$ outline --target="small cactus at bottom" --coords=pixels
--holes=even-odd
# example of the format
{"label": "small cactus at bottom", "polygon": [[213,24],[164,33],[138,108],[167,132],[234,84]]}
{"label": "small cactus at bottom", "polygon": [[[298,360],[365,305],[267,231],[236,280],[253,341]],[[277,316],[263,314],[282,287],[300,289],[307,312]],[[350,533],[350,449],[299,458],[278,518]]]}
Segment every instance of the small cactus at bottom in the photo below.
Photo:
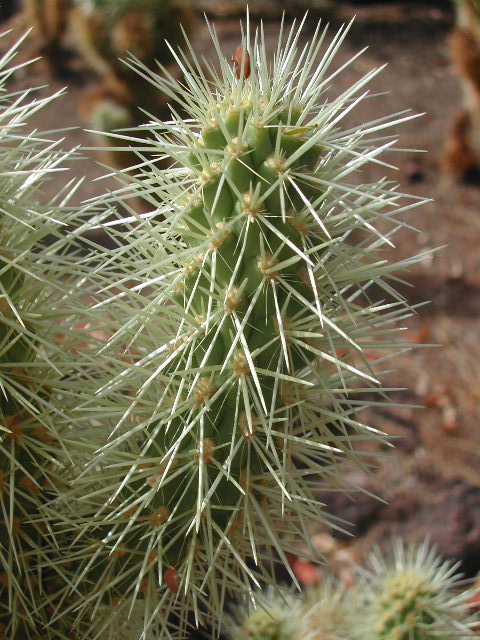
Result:
{"label": "small cactus at bottom", "polygon": [[355,621],[352,615],[353,601],[350,592],[344,587],[343,583],[329,575],[324,575],[319,585],[307,592],[305,602],[306,611],[305,636],[310,632],[312,640],[350,640],[351,636],[350,630]]}
{"label": "small cactus at bottom", "polygon": [[465,583],[456,571],[459,566],[443,560],[437,555],[436,550],[425,542],[419,546],[405,544],[398,540],[392,545],[392,557],[389,561],[377,550],[370,555],[370,570],[365,572],[357,604],[358,638],[366,640],[457,640],[474,637],[475,624],[469,614],[469,600],[472,594],[465,587]]}
{"label": "small cactus at bottom", "polygon": [[304,603],[299,595],[289,592],[283,593],[269,588],[265,593],[259,593],[250,601],[248,610],[242,606],[237,608],[234,614],[234,621],[230,621],[229,630],[231,640],[299,640],[308,638]]}
{"label": "small cactus at bottom", "polygon": [[282,594],[269,589],[265,593],[253,594],[252,599],[257,605],[246,609],[239,605],[235,610],[234,617],[227,625],[227,640],[448,640],[465,640],[479,637],[480,621],[474,605],[477,588],[467,588],[467,583],[456,570],[458,566],[442,559],[426,541],[420,545],[407,545],[398,539],[393,546],[393,552],[386,557],[377,549],[370,555],[368,570],[358,566],[357,578],[348,589],[339,580],[327,575],[316,588],[307,590],[303,597],[289,592]]}

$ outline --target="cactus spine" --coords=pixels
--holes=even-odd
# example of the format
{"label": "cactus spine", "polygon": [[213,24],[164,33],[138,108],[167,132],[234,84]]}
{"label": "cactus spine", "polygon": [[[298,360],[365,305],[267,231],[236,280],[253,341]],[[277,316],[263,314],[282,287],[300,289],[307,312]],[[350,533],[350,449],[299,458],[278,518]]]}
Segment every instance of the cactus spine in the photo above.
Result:
{"label": "cactus spine", "polygon": [[[297,53],[301,27],[290,30],[284,50],[280,44],[273,58],[267,53],[262,30],[251,38],[249,22],[233,67],[223,56],[214,31],[212,37],[219,56],[219,75],[212,70],[208,81],[190,46],[192,60],[174,55],[186,81],[178,83],[164,68],[165,80],[132,61],[187,117],[172,113],[172,120],[152,123],[147,148],[156,150],[130,185],[97,201],[96,227],[114,213],[112,205],[138,197],[151,204],[151,213],[119,218],[104,225],[117,249],[96,258],[99,293],[90,320],[109,335],[85,389],[79,389],[79,404],[84,408],[83,451],[90,451],[91,461],[73,485],[67,508],[83,497],[72,516],[95,551],[83,563],[79,577],[95,566],[104,576],[100,587],[92,581],[89,603],[103,602],[110,590],[119,590],[125,601],[145,600],[145,630],[153,619],[167,626],[169,612],[180,612],[180,635],[192,612],[195,625],[222,620],[224,591],[250,592],[249,581],[274,583],[276,556],[291,572],[286,556],[294,540],[305,539],[307,522],[330,522],[315,497],[317,490],[342,485],[342,463],[364,464],[355,443],[384,437],[354,416],[371,403],[360,394],[381,391],[369,351],[395,348],[395,321],[410,313],[408,305],[394,290],[388,278],[419,258],[392,264],[378,256],[403,224],[398,217],[423,201],[403,196],[386,179],[360,186],[349,183],[349,176],[379,156],[393,141],[383,138],[379,148],[375,140],[379,132],[408,118],[397,115],[342,130],[342,120],[364,96],[363,89],[379,70],[367,74],[333,101],[327,101],[327,86],[337,74],[328,69],[348,30],[342,28],[317,62],[326,33],[317,28],[310,46]],[[372,302],[367,291],[375,283],[391,301]],[[168,155],[176,163],[171,169],[159,169],[156,159]]]}

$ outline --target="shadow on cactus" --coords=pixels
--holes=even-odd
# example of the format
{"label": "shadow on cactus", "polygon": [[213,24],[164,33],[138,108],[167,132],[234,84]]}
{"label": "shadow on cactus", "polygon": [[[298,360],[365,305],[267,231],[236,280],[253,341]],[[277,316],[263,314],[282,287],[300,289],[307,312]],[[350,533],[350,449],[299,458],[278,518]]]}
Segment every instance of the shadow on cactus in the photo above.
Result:
{"label": "shadow on cactus", "polygon": [[56,581],[64,570],[62,559],[51,555],[53,547],[51,523],[42,508],[55,494],[54,488],[60,465],[57,457],[65,444],[58,418],[62,417],[62,410],[58,408],[55,388],[65,372],[72,370],[72,363],[65,359],[76,339],[69,327],[69,296],[66,282],[67,266],[64,260],[69,243],[62,234],[72,221],[73,212],[66,207],[76,187],[76,181],[67,184],[50,203],[43,204],[42,188],[53,174],[63,170],[64,161],[72,154],[61,150],[59,141],[51,140],[49,134],[28,130],[28,120],[60,94],[43,98],[31,91],[8,93],[6,83],[10,76],[29,63],[13,63],[23,38],[0,58],[0,339],[0,637],[5,638],[34,639],[47,622],[48,606],[58,588]]}
{"label": "shadow on cactus", "polygon": [[[104,226],[117,248],[96,256],[97,303],[85,312],[106,334],[87,388],[79,389],[79,421],[83,412],[82,449],[90,460],[67,498],[72,511],[66,518],[82,531],[77,550],[85,559],[76,584],[98,565],[104,572],[101,584],[93,583],[79,610],[103,601],[109,589],[119,590],[126,601],[145,600],[145,630],[155,618],[166,625],[170,612],[180,613],[179,635],[190,618],[197,625],[221,622],[226,593],[250,594],[252,585],[274,584],[280,562],[296,583],[286,555],[305,542],[310,521],[336,525],[316,497],[321,490],[347,490],[342,466],[347,463],[367,470],[370,459],[363,457],[359,444],[386,437],[360,420],[359,412],[381,401],[386,391],[378,382],[384,362],[405,345],[397,337],[397,324],[413,311],[393,286],[400,273],[422,257],[390,262],[394,233],[406,226],[401,217],[424,201],[403,195],[386,179],[358,185],[358,173],[368,163],[390,166],[378,158],[395,143],[386,130],[415,116],[404,112],[353,126],[343,124],[356,105],[368,96],[366,86],[379,72],[375,69],[330,100],[328,90],[348,65],[332,69],[335,54],[349,31],[342,27],[331,39],[318,25],[308,47],[300,46],[303,23],[287,32],[282,27],[276,52],[267,52],[262,29],[253,32],[248,20],[234,66],[223,56],[214,28],[210,30],[219,61],[205,72],[188,42],[188,55],[174,54],[185,79],[182,84],[162,68],[163,79],[135,60],[130,63],[176,106],[169,121],[156,120],[147,128],[151,139],[144,141],[139,131],[138,155],[143,158],[142,148],[154,149],[154,158],[133,171],[128,185],[124,172],[117,192],[98,199],[90,227]],[[151,207],[145,214],[111,220],[116,205],[140,196]],[[169,170],[156,166],[167,155],[175,162]],[[91,554],[78,548],[82,539],[93,545]],[[374,285],[383,297],[369,296]]]}

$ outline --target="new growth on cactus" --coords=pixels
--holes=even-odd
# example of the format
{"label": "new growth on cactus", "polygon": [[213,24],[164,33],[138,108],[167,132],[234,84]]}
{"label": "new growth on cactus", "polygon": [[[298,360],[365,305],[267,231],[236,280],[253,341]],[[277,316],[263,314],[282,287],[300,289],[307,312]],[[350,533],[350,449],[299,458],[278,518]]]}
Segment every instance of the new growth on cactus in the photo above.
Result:
{"label": "new growth on cactus", "polygon": [[[79,532],[76,544],[64,552],[80,563],[73,589],[86,580],[89,587],[76,606],[78,615],[114,599],[123,603],[145,602],[144,631],[155,621],[166,638],[169,614],[176,614],[180,638],[188,624],[221,623],[227,592],[251,593],[251,584],[275,583],[276,564],[282,563],[295,582],[286,554],[307,538],[308,522],[333,523],[317,497],[319,491],[343,487],[342,464],[370,468],[356,445],[385,436],[360,420],[359,411],[381,401],[385,391],[378,382],[382,363],[404,345],[396,342],[397,322],[410,314],[411,308],[394,287],[395,277],[420,257],[389,262],[393,235],[406,224],[400,218],[423,200],[402,195],[387,178],[361,185],[355,177],[367,163],[390,166],[378,157],[396,142],[384,131],[411,118],[404,112],[366,123],[345,124],[380,69],[373,70],[332,99],[328,90],[350,63],[332,69],[333,60],[350,27],[343,27],[329,40],[319,24],[307,46],[300,42],[304,20],[287,33],[282,24],[277,51],[267,51],[263,29],[253,31],[248,19],[234,66],[223,54],[214,29],[210,27],[219,64],[202,66],[187,39],[188,54],[172,53],[185,79],[180,83],[164,68],[162,78],[134,59],[129,63],[174,105],[170,121],[155,120],[140,130],[137,145],[139,161],[129,180],[119,171],[120,189],[97,200],[89,227],[104,227],[115,247],[93,257],[98,292],[93,308],[84,309],[92,326],[101,327],[105,337],[79,390],[76,410],[83,459],[59,510],[66,526]],[[140,216],[128,201],[140,196],[151,208]],[[157,165],[167,156],[174,162],[168,170]],[[88,638],[101,637],[93,622]],[[378,360],[371,354],[383,349],[387,354]],[[124,138],[135,145],[134,134]]]}
{"label": "new growth on cactus", "polygon": [[420,545],[404,545],[402,541],[398,540],[393,542],[391,558],[384,557],[378,549],[372,553],[369,560],[370,570],[364,573],[364,579],[358,595],[358,623],[356,637],[366,640],[432,640],[437,639],[454,640],[474,637],[479,625],[470,617],[468,600],[473,594],[465,589],[465,583],[457,572],[458,566],[442,559],[426,541]]}

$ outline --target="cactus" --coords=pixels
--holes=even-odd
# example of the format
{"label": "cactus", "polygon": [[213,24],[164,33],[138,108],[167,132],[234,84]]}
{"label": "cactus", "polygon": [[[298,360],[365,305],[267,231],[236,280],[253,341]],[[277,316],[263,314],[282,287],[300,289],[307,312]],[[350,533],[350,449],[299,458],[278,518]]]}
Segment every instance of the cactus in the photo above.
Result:
{"label": "cactus", "polygon": [[[331,523],[327,512],[317,501],[318,490],[342,488],[342,465],[347,462],[368,469],[356,443],[384,439],[384,435],[361,422],[356,413],[379,401],[382,393],[371,350],[395,350],[397,323],[412,311],[393,286],[397,273],[422,257],[391,263],[383,253],[404,223],[398,217],[422,203],[421,199],[403,196],[385,179],[362,185],[348,180],[368,162],[383,163],[377,157],[394,143],[384,130],[411,117],[400,114],[342,129],[342,121],[366,95],[364,88],[379,70],[373,70],[331,101],[326,88],[340,72],[328,69],[349,28],[340,29],[318,63],[325,32],[318,27],[310,44],[297,53],[301,28],[292,27],[285,47],[269,57],[261,30],[251,43],[249,22],[231,68],[212,29],[220,69],[207,79],[187,40],[192,60],[173,54],[186,79],[180,84],[164,68],[165,80],[135,61],[129,63],[179,106],[169,121],[155,120],[148,128],[150,140],[138,142],[138,155],[154,151],[128,185],[124,172],[117,173],[122,185],[118,192],[98,198],[90,226],[104,226],[116,248],[94,258],[99,292],[93,308],[84,310],[93,326],[100,327],[107,337],[78,394],[76,419],[83,422],[81,451],[90,459],[61,506],[65,521],[81,530],[74,560],[81,563],[74,586],[89,578],[88,598],[77,603],[80,617],[87,606],[100,606],[113,591],[124,601],[145,603],[144,630],[155,618],[167,638],[169,613],[177,615],[180,638],[193,618],[194,625],[221,622],[226,591],[250,594],[250,583],[275,583],[275,565],[281,561],[296,582],[285,555],[307,536],[307,522]],[[149,212],[124,218],[124,207],[136,196],[151,204]],[[156,163],[168,155],[176,165],[164,170]],[[369,291],[375,283],[385,300],[372,300]],[[93,624],[89,637],[99,637]]]}
{"label": "cactus", "polygon": [[6,84],[11,74],[27,65],[15,61],[23,37],[0,58],[0,189],[1,197],[0,220],[0,516],[0,637],[15,640],[55,637],[41,633],[50,615],[60,576],[68,573],[66,565],[54,550],[52,523],[43,507],[57,494],[55,486],[59,472],[61,452],[66,446],[62,426],[64,412],[57,404],[57,388],[64,374],[71,371],[73,365],[65,358],[76,342],[70,323],[69,295],[66,277],[68,270],[64,257],[69,245],[63,232],[72,223],[76,214],[66,207],[76,188],[76,181],[69,182],[50,203],[41,204],[43,187],[55,172],[62,171],[64,163],[72,154],[61,150],[59,141],[50,140],[48,135],[28,130],[29,118],[60,96],[36,97],[33,90],[8,94]]}
{"label": "cactus", "polygon": [[229,640],[346,640],[351,638],[350,631],[351,620],[350,615],[351,604],[347,600],[346,592],[342,586],[330,577],[325,577],[320,586],[300,596],[290,592],[277,592],[270,588],[254,597],[248,610],[243,606],[236,606],[233,619],[227,619],[227,636]]}
{"label": "cactus", "polygon": [[305,598],[305,632],[303,637],[310,633],[313,640],[351,640],[352,636],[351,631],[352,626],[356,624],[356,620],[352,614],[354,607],[354,598],[339,581],[328,575],[324,575],[319,586],[308,591]]}
{"label": "cactus", "polygon": [[139,122],[139,106],[154,112],[164,107],[165,103],[163,96],[151,92],[144,82],[124,64],[118,58],[124,58],[129,53],[151,68],[154,68],[157,60],[164,61],[168,52],[165,42],[165,38],[175,41],[181,36],[180,21],[187,30],[192,22],[191,12],[185,6],[173,3],[168,0],[136,0],[132,2],[112,0],[76,0],[72,20],[73,29],[79,50],[90,67],[97,72],[110,92],[110,98],[119,102],[123,105],[128,104],[136,122]]}
{"label": "cactus", "polygon": [[62,51],[62,43],[67,27],[68,21],[68,17],[71,7],[71,0],[25,0],[24,5],[24,10],[25,20],[34,27],[36,36],[41,40],[41,54],[45,56],[53,72],[61,69],[61,64],[66,55]]}
{"label": "cactus", "polygon": [[455,119],[450,136],[446,144],[444,158],[445,167],[458,178],[471,178],[477,176],[480,172],[480,3],[476,0],[455,0],[457,19],[457,24],[450,40],[450,49],[451,57],[458,71],[464,95],[464,107]]}
{"label": "cactus", "polygon": [[308,634],[304,609],[304,603],[300,597],[289,592],[281,594],[269,588],[264,594],[258,593],[250,604],[250,610],[245,610],[244,606],[236,608],[235,619],[231,620],[228,636],[230,640],[301,640],[311,638]]}
{"label": "cactus", "polygon": [[431,640],[439,638],[464,639],[478,637],[479,624],[478,617],[471,613],[474,590],[465,589],[465,583],[456,572],[457,566],[442,560],[426,542],[419,546],[407,545],[398,540],[393,544],[393,552],[387,559],[377,549],[370,555],[369,570],[358,567],[358,580],[348,591],[331,577],[324,578],[319,587],[309,591],[302,598],[291,593],[279,594],[271,590],[256,595],[257,607],[249,611],[242,606],[237,606],[234,619],[227,624],[228,640],[352,640]]}
{"label": "cactus", "polygon": [[442,560],[436,553],[435,549],[425,542],[419,546],[404,544],[398,539],[392,546],[392,559],[386,559],[378,549],[370,555],[370,571],[364,573],[363,583],[359,591],[357,613],[358,627],[356,637],[367,640],[436,640],[442,638],[452,640],[474,637],[475,623],[470,617],[468,601],[472,594],[464,588],[464,583],[456,572],[458,566]]}

